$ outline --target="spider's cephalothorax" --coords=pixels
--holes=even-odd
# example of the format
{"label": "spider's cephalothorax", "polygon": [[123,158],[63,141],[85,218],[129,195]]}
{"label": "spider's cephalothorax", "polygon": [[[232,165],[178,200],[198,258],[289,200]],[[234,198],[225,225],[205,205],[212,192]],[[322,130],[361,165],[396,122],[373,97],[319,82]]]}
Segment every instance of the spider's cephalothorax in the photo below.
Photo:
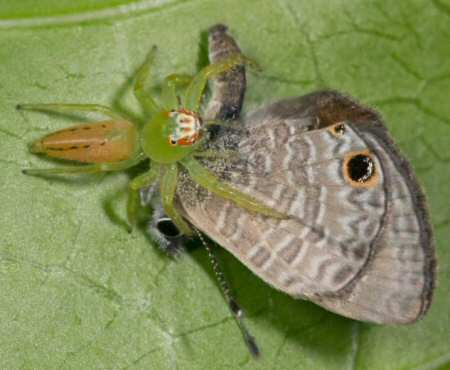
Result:
{"label": "spider's cephalothorax", "polygon": [[178,212],[174,204],[180,170],[185,171],[192,180],[212,193],[229,200],[248,210],[272,217],[284,216],[248,195],[239,191],[218,178],[198,161],[197,157],[213,157],[222,155],[211,150],[204,150],[202,133],[209,126],[201,120],[200,114],[202,97],[208,80],[251,62],[240,53],[232,54],[219,62],[208,65],[195,76],[172,74],[165,78],[161,86],[161,96],[157,100],[143,88],[148,84],[150,67],[153,61],[156,49],[152,48],[145,62],[137,72],[134,85],[134,93],[142,108],[144,116],[140,121],[146,122],[143,126],[105,106],[90,104],[45,104],[19,105],[18,109],[65,112],[74,111],[95,112],[108,116],[110,120],[75,126],[49,134],[32,145],[34,152],[42,153],[49,156],[87,163],[83,166],[70,166],[46,169],[26,169],[24,173],[34,175],[73,173],[93,173],[124,170],[133,166],[146,159],[150,159],[150,169],[132,180],[129,186],[128,216],[132,226],[136,220],[136,212],[139,206],[139,190],[152,184],[159,183],[159,192],[164,212],[174,223],[181,233],[191,235],[191,229]]}

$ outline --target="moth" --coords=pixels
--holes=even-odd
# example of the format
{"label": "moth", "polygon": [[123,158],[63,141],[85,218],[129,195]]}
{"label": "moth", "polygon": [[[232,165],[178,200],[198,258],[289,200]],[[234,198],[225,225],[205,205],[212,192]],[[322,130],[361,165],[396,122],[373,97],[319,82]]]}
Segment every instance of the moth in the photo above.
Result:
{"label": "moth", "polygon": [[[272,286],[297,298],[308,299],[334,312],[353,319],[384,324],[405,324],[414,322],[424,315],[431,304],[436,266],[433,237],[425,197],[408,162],[395,145],[379,115],[375,111],[336,91],[322,91],[263,105],[244,118],[240,117],[246,87],[245,66],[255,64],[243,55],[224,25],[215,25],[209,31],[209,56],[211,63],[194,76],[172,74],[163,80],[159,99],[146,91],[155,52],[151,51],[135,77],[134,92],[143,109],[142,119],[136,122],[107,107],[93,104],[38,104],[18,105],[19,109],[46,111],[88,111],[106,115],[109,119],[74,126],[50,134],[34,142],[30,147],[33,153],[75,161],[84,164],[46,169],[28,169],[23,172],[32,175],[90,173],[124,170],[144,161],[149,161],[149,170],[130,181],[127,211],[130,224],[136,224],[136,212],[140,204],[153,203],[154,213],[147,231],[169,253],[177,253],[183,237],[202,236],[199,230],[234,255],[259,277]],[[258,354],[256,344],[243,325],[241,311],[225,286],[224,294],[252,353]],[[219,279],[221,273],[211,249],[207,247]],[[212,93],[208,101],[204,96],[204,90],[210,80]]]}
{"label": "moth", "polygon": [[[178,190],[177,205],[189,222],[231,253],[268,284],[294,297],[310,300],[329,310],[353,319],[381,324],[410,324],[424,316],[430,306],[435,282],[436,259],[433,236],[425,196],[407,159],[401,154],[378,113],[339,92],[328,90],[263,105],[240,121],[237,128],[219,127],[207,145],[215,150],[230,150],[240,154],[227,159],[204,163],[221,179],[287,217],[275,218],[253,213],[196,186],[187,179]],[[236,120],[239,116],[246,87],[245,69],[224,74],[216,81],[208,111],[209,116],[225,120]],[[236,51],[236,43],[216,29],[210,35],[209,52],[212,62]],[[148,232],[164,242],[164,235],[157,229],[159,219],[166,221],[163,214],[156,213]],[[166,246],[175,243],[180,234],[173,234],[165,240]],[[143,199],[148,199],[149,190],[143,189]]]}

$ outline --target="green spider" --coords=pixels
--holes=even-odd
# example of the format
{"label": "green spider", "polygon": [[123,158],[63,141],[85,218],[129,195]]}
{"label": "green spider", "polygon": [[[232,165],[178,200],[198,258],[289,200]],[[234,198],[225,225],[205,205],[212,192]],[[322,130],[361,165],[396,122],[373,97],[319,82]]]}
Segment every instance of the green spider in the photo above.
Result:
{"label": "green spider", "polygon": [[205,122],[200,115],[202,97],[208,80],[244,64],[253,63],[241,54],[236,54],[220,62],[206,66],[194,77],[178,74],[169,75],[164,79],[159,100],[147,93],[144,88],[149,81],[151,66],[155,56],[155,46],[149,53],[144,63],[136,73],[133,91],[145,115],[144,126],[126,119],[109,107],[92,104],[29,104],[16,106],[19,109],[62,112],[78,111],[99,113],[111,118],[107,120],[83,124],[54,132],[32,143],[30,150],[34,153],[84,163],[85,165],[70,166],[42,169],[25,169],[24,173],[30,175],[95,173],[126,170],[147,159],[151,160],[149,170],[130,181],[127,209],[128,218],[132,227],[135,225],[139,203],[139,190],[159,182],[163,210],[183,234],[192,236],[192,230],[176,209],[174,203],[180,169],[186,170],[192,180],[209,191],[221,197],[231,200],[241,207],[263,215],[280,218],[280,214],[222,181],[197,161],[197,157],[213,157],[223,155],[223,153],[203,149],[207,136],[207,127],[211,124],[221,124],[216,122]]}

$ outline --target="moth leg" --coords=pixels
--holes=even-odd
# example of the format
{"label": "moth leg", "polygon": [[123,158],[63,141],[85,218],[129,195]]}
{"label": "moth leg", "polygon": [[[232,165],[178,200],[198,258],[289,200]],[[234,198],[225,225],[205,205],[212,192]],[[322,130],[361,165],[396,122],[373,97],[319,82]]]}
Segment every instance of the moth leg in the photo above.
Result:
{"label": "moth leg", "polygon": [[139,192],[141,188],[147,187],[151,185],[156,182],[159,177],[160,173],[160,166],[154,163],[148,172],[138,176],[132,180],[129,184],[128,190],[127,213],[128,220],[130,225],[130,233],[135,226],[137,219],[137,213],[139,208],[140,202],[140,196]]}
{"label": "moth leg", "polygon": [[165,213],[182,233],[189,236],[192,235],[192,231],[187,223],[183,219],[174,206],[174,200],[176,191],[178,176],[178,168],[176,162],[175,164],[167,165],[166,170],[164,174],[160,183],[160,190],[162,202],[162,206]]}
{"label": "moth leg", "polygon": [[23,169],[22,172],[27,175],[39,176],[43,175],[62,174],[91,174],[95,173],[108,172],[119,171],[127,169],[139,163],[143,158],[139,155],[135,157],[128,160],[118,162],[104,163],[100,163],[84,165],[74,166],[65,166],[50,168],[27,169]]}
{"label": "moth leg", "polygon": [[137,71],[135,76],[135,80],[133,88],[134,95],[139,102],[145,114],[152,115],[160,111],[161,109],[154,99],[152,97],[146,90],[147,89],[151,74],[151,65],[153,64],[157,48],[154,45],[147,55],[146,59]]}
{"label": "moth leg", "polygon": [[109,107],[103,105],[95,104],[76,104],[54,103],[48,104],[20,104],[15,107],[19,110],[29,110],[45,112],[70,113],[68,112],[84,112],[99,113],[112,118],[116,120],[125,120],[122,116]]}
{"label": "moth leg", "polygon": [[193,158],[185,158],[181,162],[185,168],[186,168],[194,182],[195,182],[209,191],[221,197],[232,201],[241,207],[250,211],[271,217],[280,218],[285,218],[286,216],[267,206],[261,203],[252,197],[239,191],[233,187],[222,181]]}
{"label": "moth leg", "polygon": [[193,80],[193,76],[185,74],[172,74],[167,76],[164,80],[162,84],[161,99],[162,104],[166,110],[170,110],[176,108],[181,105],[180,98],[177,93],[177,89],[185,87]]}

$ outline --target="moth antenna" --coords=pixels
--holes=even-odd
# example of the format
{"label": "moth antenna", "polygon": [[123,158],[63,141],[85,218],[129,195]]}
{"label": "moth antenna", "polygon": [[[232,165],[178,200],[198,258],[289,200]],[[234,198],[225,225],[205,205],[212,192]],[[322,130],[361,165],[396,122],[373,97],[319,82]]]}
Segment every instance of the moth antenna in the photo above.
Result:
{"label": "moth antenna", "polygon": [[246,345],[250,353],[254,358],[258,358],[260,355],[260,351],[255,339],[250,333],[243,320],[244,316],[244,312],[240,307],[236,300],[233,296],[228,282],[225,277],[217,256],[209,244],[207,244],[201,232],[197,228],[193,227],[194,231],[198,236],[206,250],[215,275],[223,295],[234,318],[240,330]]}

